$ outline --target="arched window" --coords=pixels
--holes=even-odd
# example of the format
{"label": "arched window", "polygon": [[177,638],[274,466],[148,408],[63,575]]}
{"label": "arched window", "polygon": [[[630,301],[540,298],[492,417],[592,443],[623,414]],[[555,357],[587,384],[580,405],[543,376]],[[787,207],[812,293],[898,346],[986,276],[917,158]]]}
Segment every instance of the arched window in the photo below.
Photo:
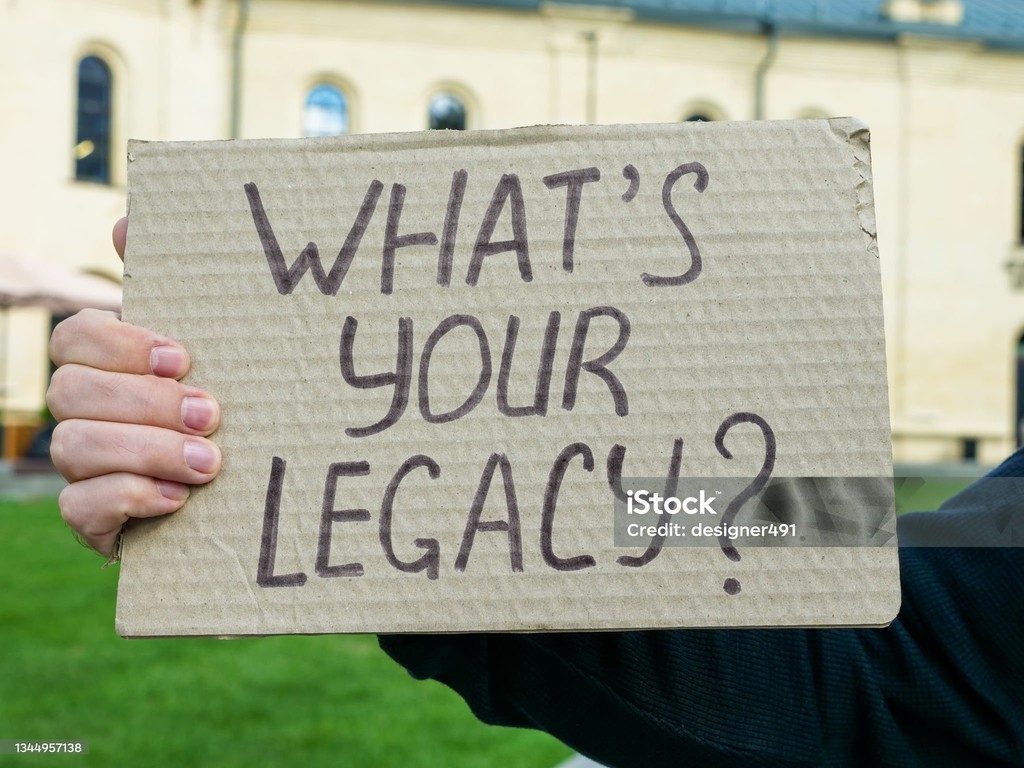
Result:
{"label": "arched window", "polygon": [[77,73],[77,119],[76,142],[74,149],[76,179],[104,183],[110,183],[111,116],[112,106],[112,77],[110,67],[99,56],[89,55],[80,60]]}
{"label": "arched window", "polygon": [[307,137],[328,136],[338,136],[347,134],[349,127],[348,100],[342,91],[334,85],[322,83],[316,85],[309,91],[303,113],[303,135]]}
{"label": "arched window", "polygon": [[709,100],[702,99],[698,99],[689,102],[680,110],[681,120],[685,122],[708,122],[719,121],[727,119],[724,111],[715,103]]}
{"label": "arched window", "polygon": [[443,92],[433,96],[430,102],[428,112],[428,124],[430,129],[465,130],[467,122],[467,110],[462,100],[457,96],[449,92]]}

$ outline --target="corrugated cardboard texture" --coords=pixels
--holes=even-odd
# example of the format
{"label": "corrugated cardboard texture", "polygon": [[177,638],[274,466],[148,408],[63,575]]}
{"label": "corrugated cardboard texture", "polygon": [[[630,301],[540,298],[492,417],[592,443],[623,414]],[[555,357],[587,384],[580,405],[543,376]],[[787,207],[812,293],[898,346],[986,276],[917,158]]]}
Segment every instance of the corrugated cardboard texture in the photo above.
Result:
{"label": "corrugated cardboard texture", "polygon": [[[174,516],[131,524],[124,538],[117,624],[124,635],[234,635],[288,633],[578,629],[705,626],[876,625],[893,619],[900,599],[896,548],[746,548],[735,562],[717,548],[668,548],[638,568],[639,550],[614,548],[609,467],[629,476],[668,476],[677,440],[682,476],[754,478],[768,459],[766,424],[775,443],[772,476],[889,476],[891,469],[883,326],[867,128],[851,118],[827,121],[534,128],[488,132],[437,132],[319,139],[196,143],[132,143],[129,149],[130,226],[125,271],[125,318],[185,342],[195,361],[188,381],[213,393],[223,406],[223,473]],[[324,274],[287,272],[313,242]],[[519,318],[514,351],[503,374],[511,316]],[[555,350],[540,366],[545,335]],[[283,258],[274,280],[275,240]],[[377,427],[394,405],[397,421]]]}

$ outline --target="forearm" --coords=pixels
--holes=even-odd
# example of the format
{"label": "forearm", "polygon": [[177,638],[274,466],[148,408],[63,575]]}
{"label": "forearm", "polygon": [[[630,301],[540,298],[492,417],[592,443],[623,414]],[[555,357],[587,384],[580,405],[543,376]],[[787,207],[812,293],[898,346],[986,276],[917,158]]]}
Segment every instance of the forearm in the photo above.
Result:
{"label": "forearm", "polygon": [[[497,724],[532,727],[547,731],[582,752],[613,766],[679,765],[683,761],[702,766],[1014,764],[1023,760],[1024,663],[1019,652],[1024,612],[1019,589],[1014,596],[977,596],[976,589],[986,590],[989,572],[1020,575],[1021,550],[919,550],[903,552],[904,581],[908,594],[901,616],[890,628],[873,630],[700,630],[659,632],[475,635],[382,638],[382,647],[417,677],[438,679],[460,693],[480,719]],[[987,614],[984,624],[958,612]],[[958,584],[940,583],[944,573]]]}
{"label": "forearm", "polygon": [[[782,658],[763,659],[768,631],[668,632],[477,635],[381,638],[382,647],[416,676],[437,679],[458,691],[481,720],[497,724],[531,727],[547,731],[574,748],[609,765],[678,765],[682,756],[698,765],[800,765],[799,755],[807,755],[806,764],[816,764],[811,756],[820,753],[820,734],[806,731],[792,734],[793,719],[813,720],[816,702],[799,694],[813,686],[810,646],[789,644]],[[770,690],[772,706],[757,706],[750,699],[752,692]],[[779,690],[778,679],[792,681],[789,691]]]}

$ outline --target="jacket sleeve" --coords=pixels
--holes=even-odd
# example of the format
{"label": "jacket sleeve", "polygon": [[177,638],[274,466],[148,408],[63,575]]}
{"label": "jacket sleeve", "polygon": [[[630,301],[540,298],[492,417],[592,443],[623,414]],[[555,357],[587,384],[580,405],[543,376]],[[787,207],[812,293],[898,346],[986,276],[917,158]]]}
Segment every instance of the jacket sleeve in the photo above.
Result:
{"label": "jacket sleeve", "polygon": [[[488,723],[541,729],[607,766],[951,766],[1024,765],[1024,548],[911,546],[937,525],[959,525],[964,515],[978,515],[969,502],[951,502],[941,512],[906,515],[899,522],[903,606],[895,622],[885,629],[777,630],[691,630],[601,633],[438,635],[380,637],[381,647],[415,677],[437,679],[462,695],[477,716]],[[1024,456],[1018,453],[996,471],[993,476],[1024,475]],[[1024,508],[1024,496],[1009,500],[1013,509]]]}

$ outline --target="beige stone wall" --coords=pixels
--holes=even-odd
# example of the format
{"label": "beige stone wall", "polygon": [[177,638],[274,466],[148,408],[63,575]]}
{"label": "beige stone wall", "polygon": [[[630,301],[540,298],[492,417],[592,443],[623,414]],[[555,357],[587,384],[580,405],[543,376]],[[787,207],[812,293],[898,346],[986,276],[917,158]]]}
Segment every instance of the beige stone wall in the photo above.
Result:
{"label": "beige stone wall", "polygon": [[[1004,262],[1019,255],[1020,147],[1024,132],[1024,53],[993,52],[976,45],[911,37],[897,42],[782,36],[765,80],[764,116],[771,119],[855,114],[872,125],[879,242],[883,268],[896,458],[924,460],[958,458],[964,437],[979,438],[982,460],[996,460],[1013,446],[1017,339],[1024,330],[1024,294],[1011,290]],[[336,0],[252,0],[244,41],[239,132],[242,137],[299,137],[305,95],[316,82],[335,82],[348,97],[353,132],[422,130],[430,95],[448,89],[464,98],[473,129],[556,122],[640,122],[674,121],[698,111],[724,120],[755,117],[755,72],[770,50],[765,36],[642,23],[621,13],[549,6],[541,13],[434,5]],[[5,0],[0,5],[0,105],[1,199],[0,249],[30,253],[49,261],[117,274],[120,267],[109,246],[109,225],[124,210],[124,159],[116,149],[111,186],[74,181],[75,64],[86,52],[104,55],[115,75],[114,144],[122,148],[127,137],[156,140],[229,137],[232,43],[240,2],[229,0]],[[49,321],[39,312],[14,312],[9,327],[8,410],[25,419],[41,410],[47,368],[40,345]]]}

